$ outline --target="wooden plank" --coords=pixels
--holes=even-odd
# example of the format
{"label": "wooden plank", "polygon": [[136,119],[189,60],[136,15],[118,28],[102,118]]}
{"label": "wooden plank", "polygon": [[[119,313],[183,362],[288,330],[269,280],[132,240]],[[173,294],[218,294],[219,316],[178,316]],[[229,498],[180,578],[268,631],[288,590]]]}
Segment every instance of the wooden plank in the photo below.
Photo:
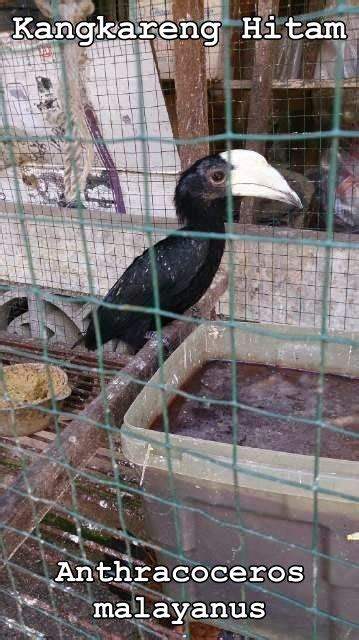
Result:
{"label": "wooden plank", "polygon": [[[306,78],[304,79],[289,79],[285,81],[273,80],[272,85],[273,90],[279,90],[283,91],[288,90],[320,90],[326,88],[335,88],[336,84],[335,80],[327,80],[323,79],[319,80],[313,79],[310,80]],[[252,80],[233,80],[231,84],[232,89],[250,90],[252,87]],[[357,78],[349,78],[347,79],[342,79],[341,84],[343,88],[358,88],[358,82]],[[222,85],[223,81],[217,81],[212,83],[213,86]],[[271,41],[263,41],[263,43]]]}
{"label": "wooden plank", "polygon": [[[270,226],[249,225],[244,227],[242,222],[233,224],[233,233],[252,235],[260,236],[285,237],[296,239],[304,237],[307,239],[322,240],[326,240],[326,233],[324,232],[308,229],[298,232],[297,230],[288,228],[283,229]],[[133,226],[134,227],[139,227],[145,223],[142,215],[134,214],[119,217],[105,210],[97,210],[86,209],[83,213],[84,222],[101,229],[101,221],[105,222],[106,226],[118,228]],[[78,213],[72,209],[60,208],[53,206],[39,206],[35,205],[30,208],[26,208],[23,215],[46,216],[54,223],[58,223],[62,224],[64,218],[73,218],[79,229],[78,218]],[[173,220],[170,221],[164,217],[160,216],[154,216],[151,222],[154,228],[163,229],[174,229],[178,228],[178,223]],[[359,238],[355,234],[335,232],[334,239],[339,242],[350,242],[357,246]],[[16,215],[16,204],[6,204],[0,200],[0,221],[4,212]],[[134,229],[134,233],[138,232]]]}
{"label": "wooden plank", "polygon": [[[209,135],[208,120],[208,107],[206,65],[206,50],[201,40],[184,40],[176,39],[175,44],[175,70],[176,106],[179,138],[190,139]],[[176,24],[182,21],[200,21],[204,19],[204,0],[173,0],[173,19]],[[189,167],[193,162],[209,153],[209,142],[203,142],[193,145],[182,145],[178,148],[183,169]]]}
{"label": "wooden plank", "polygon": [[[26,479],[20,478],[0,497],[0,520],[2,528],[2,535],[8,558],[12,557],[31,531],[69,488],[71,477],[76,477],[76,470],[86,465],[100,447],[106,447],[108,437],[106,428],[97,425],[105,425],[105,406],[100,395],[62,432],[60,442],[57,440],[34,462],[26,469]],[[106,387],[107,404],[111,425],[121,426],[124,415],[131,404],[143,387],[139,382],[148,380],[158,368],[158,349],[156,339],[151,339],[138,353],[113,381]],[[227,274],[223,271],[218,273],[213,283],[196,307],[201,317],[210,317],[211,311],[226,288],[228,280]],[[172,352],[196,326],[193,322],[175,321],[162,331]]]}
{"label": "wooden plank", "polygon": [[[80,228],[79,213],[77,209],[45,205],[25,204],[23,210],[19,211],[19,207],[13,202],[0,201],[0,221],[6,221],[19,222],[20,213],[32,221],[40,218],[46,222],[45,218],[52,222],[56,221],[63,225],[67,224],[79,229]],[[138,227],[142,226],[146,223],[144,215],[136,213],[126,214],[120,216],[106,209],[93,209],[89,208],[82,211],[81,216],[85,225],[92,226],[102,229],[105,228],[101,223],[113,229],[129,231],[129,227]],[[154,216],[151,221],[153,225],[171,229],[178,228],[178,222],[176,218],[170,218],[163,216]],[[133,229],[134,234],[137,229]]]}
{"label": "wooden plank", "polygon": [[[253,68],[252,75],[252,86],[250,98],[247,127],[247,133],[255,134],[267,133],[272,113],[273,58],[274,52],[273,41],[263,39],[256,42]],[[241,204],[240,221],[245,224],[254,222],[254,214],[255,204],[253,198],[248,198]],[[278,16],[279,0],[258,0],[258,15],[265,16],[273,14]],[[245,148],[264,154],[266,145],[264,141],[248,140]]]}

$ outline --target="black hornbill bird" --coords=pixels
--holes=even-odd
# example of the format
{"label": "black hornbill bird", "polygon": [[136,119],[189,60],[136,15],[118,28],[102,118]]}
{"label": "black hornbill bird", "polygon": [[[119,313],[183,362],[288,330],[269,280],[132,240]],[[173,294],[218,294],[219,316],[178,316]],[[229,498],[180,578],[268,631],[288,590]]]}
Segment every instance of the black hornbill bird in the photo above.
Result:
{"label": "black hornbill bird", "polygon": [[[225,233],[227,185],[234,196],[255,196],[289,203],[301,208],[301,201],[279,172],[269,165],[264,157],[254,151],[234,150],[202,158],[182,173],[175,190],[174,201],[179,222],[183,224],[182,230],[221,233]],[[154,245],[154,250],[161,310],[182,314],[197,302],[209,287],[219,267],[225,247],[225,239],[219,239],[177,236],[169,236]],[[123,341],[136,351],[144,345],[147,334],[155,330],[155,314],[129,310],[119,310],[100,305],[93,313],[97,312],[102,344],[114,339]],[[155,307],[150,255],[147,249],[143,254],[136,258],[106,295],[103,301],[119,305],[134,305],[144,307]],[[83,341],[88,350],[95,350],[97,346],[93,317],[84,335],[76,344]],[[170,321],[168,317],[161,316],[162,327]]]}

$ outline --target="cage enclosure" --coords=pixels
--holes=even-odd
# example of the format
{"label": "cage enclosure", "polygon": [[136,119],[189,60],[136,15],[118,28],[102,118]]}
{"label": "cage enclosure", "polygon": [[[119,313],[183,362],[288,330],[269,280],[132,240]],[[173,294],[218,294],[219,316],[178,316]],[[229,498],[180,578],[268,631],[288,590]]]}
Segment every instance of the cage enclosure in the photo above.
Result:
{"label": "cage enclosure", "polygon": [[[49,407],[31,403],[47,429],[17,437],[1,434],[4,413],[0,410],[0,567],[0,636],[121,639],[214,640],[359,640],[358,605],[359,405],[357,401],[359,313],[359,167],[358,0],[335,6],[332,0],[261,1],[217,0],[29,0],[0,3],[1,105],[0,152],[0,390],[6,367],[32,364],[60,366],[73,393]],[[193,308],[164,328],[164,358],[153,336],[137,354],[120,353],[115,338],[91,354],[75,344],[88,326],[91,308],[102,307],[103,298],[143,250],[170,234],[181,237],[173,197],[180,173],[201,157],[228,149],[258,151],[281,172],[302,202],[303,209],[261,198],[231,199],[226,208],[226,247],[218,279]],[[197,623],[175,630],[171,620],[93,620],[93,602],[110,598],[107,585],[56,584],[56,561],[66,558],[80,564],[102,557],[104,544],[121,542],[117,557],[129,565],[168,564],[304,566],[303,582],[193,583],[153,588],[147,599],[163,602],[166,596],[185,601],[265,601],[267,613],[263,620],[223,619],[201,635]],[[108,20],[193,22],[220,21],[218,45],[206,48],[202,39],[96,39],[90,46],[78,47],[78,40],[13,40],[14,15],[54,21],[66,15],[70,22]],[[313,20],[344,20],[347,39],[290,40],[283,23],[291,15],[303,22],[303,29]],[[277,41],[244,38],[244,17],[272,15],[282,38]],[[175,410],[191,405],[194,431],[176,432]],[[150,313],[163,318],[169,313],[160,296]],[[169,437],[159,417],[166,406],[172,431]],[[203,373],[207,392],[191,393]],[[156,294],[159,272],[151,265],[151,282]],[[177,350],[148,384],[166,355]],[[221,405],[216,385],[228,394]],[[142,591],[129,584],[127,594],[138,595]],[[142,492],[146,509],[147,531],[143,521]],[[200,322],[206,323],[179,347]],[[166,391],[150,385],[166,382]]]}
{"label": "cage enclosure", "polygon": [[[306,640],[311,634],[313,590],[316,584],[319,609],[329,615],[320,617],[317,639],[342,638],[346,627],[339,620],[359,621],[355,604],[359,595],[355,571],[350,565],[357,557],[357,544],[350,535],[358,529],[359,507],[359,482],[356,462],[344,459],[341,452],[334,458],[320,457],[317,471],[313,456],[261,447],[237,446],[202,439],[175,434],[168,435],[149,429],[163,409],[163,402],[170,408],[179,388],[207,361],[230,360],[233,346],[230,329],[207,325],[196,329],[166,361],[162,374],[158,371],[125,414],[121,435],[122,450],[126,458],[137,466],[143,490],[148,534],[158,553],[158,562],[172,568],[177,564],[206,566],[262,565],[303,566],[305,578],[301,583],[248,583],[244,584],[207,582],[179,584],[172,581],[164,585],[166,595],[177,600],[213,602],[242,601],[266,601],[267,616],[264,620],[248,622],[248,633],[258,633],[267,638],[283,639],[290,627],[290,638]],[[277,325],[256,326],[257,332],[248,330],[248,325],[234,330],[235,352],[238,362],[269,365],[279,370],[284,367],[307,372],[320,372],[321,350],[318,335]],[[326,373],[357,379],[359,373],[359,354],[343,341],[344,334],[336,334],[335,341],[325,346]],[[318,532],[317,545],[313,552],[313,518]],[[346,334],[347,338],[354,339],[354,334]]]}

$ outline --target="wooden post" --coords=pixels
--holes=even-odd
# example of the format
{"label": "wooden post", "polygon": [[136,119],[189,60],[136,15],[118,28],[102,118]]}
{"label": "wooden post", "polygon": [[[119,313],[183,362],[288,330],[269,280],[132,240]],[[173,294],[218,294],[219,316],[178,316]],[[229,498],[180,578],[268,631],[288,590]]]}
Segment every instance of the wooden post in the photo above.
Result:
{"label": "wooden post", "polygon": [[[247,133],[254,134],[268,133],[269,124],[271,120],[272,112],[272,93],[274,52],[273,41],[262,39],[256,41],[255,49],[247,126]],[[240,220],[241,223],[253,224],[254,220],[255,198],[246,198],[241,205]],[[270,14],[278,15],[279,4],[279,0],[258,0],[258,15],[266,18]],[[245,148],[264,154],[266,145],[265,141],[248,140]]]}
{"label": "wooden post", "polygon": [[[231,42],[231,53],[232,79],[235,80],[240,80],[240,32],[239,28],[235,28],[237,29],[232,29]],[[230,16],[232,20],[239,20],[241,13],[241,6],[240,0],[232,0],[231,5]],[[249,13],[245,15],[249,15]]]}
{"label": "wooden post", "polygon": [[[202,40],[182,40],[178,39],[174,41],[175,59],[175,72],[176,106],[179,138],[190,139],[207,136],[209,132],[208,125],[208,103],[206,65],[206,50]],[[200,21],[204,19],[204,0],[173,0],[173,19],[176,24],[182,21]],[[179,153],[183,170],[195,161],[209,153],[209,146],[208,141],[193,145],[180,145]]]}

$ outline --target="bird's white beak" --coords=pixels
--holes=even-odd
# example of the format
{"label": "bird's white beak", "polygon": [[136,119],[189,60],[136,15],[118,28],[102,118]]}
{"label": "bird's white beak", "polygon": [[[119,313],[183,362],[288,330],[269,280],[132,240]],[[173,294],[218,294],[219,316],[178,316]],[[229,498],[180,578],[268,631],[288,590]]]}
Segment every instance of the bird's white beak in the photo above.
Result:
{"label": "bird's white beak", "polygon": [[230,152],[224,152],[220,154],[222,158],[232,165],[230,177],[231,191],[233,196],[249,196],[269,199],[284,202],[301,209],[303,208],[301,201],[297,194],[291,188],[281,174],[269,164],[263,156],[256,152],[248,150],[233,150]]}

